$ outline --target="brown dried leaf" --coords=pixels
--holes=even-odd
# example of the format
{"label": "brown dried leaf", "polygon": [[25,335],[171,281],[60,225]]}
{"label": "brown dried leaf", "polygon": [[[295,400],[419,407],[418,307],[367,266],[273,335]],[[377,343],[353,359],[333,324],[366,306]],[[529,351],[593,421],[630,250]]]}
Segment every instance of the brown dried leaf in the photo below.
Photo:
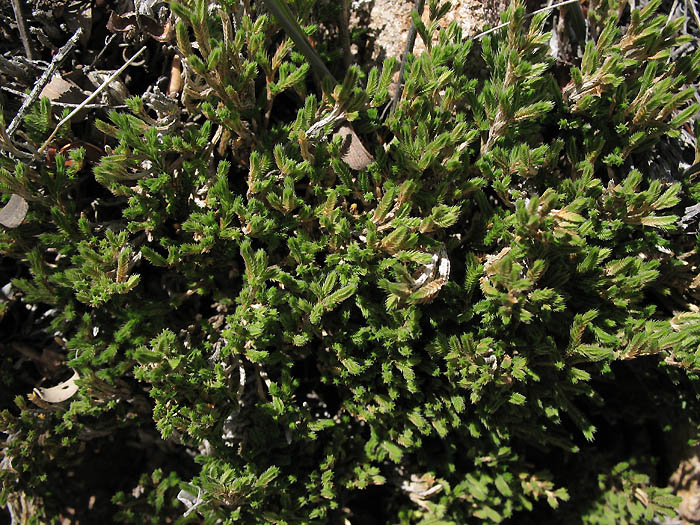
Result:
{"label": "brown dried leaf", "polygon": [[409,300],[424,303],[432,301],[443,286],[448,281],[444,279],[437,279],[426,284],[413,293],[409,298]]}
{"label": "brown dried leaf", "polygon": [[78,104],[82,102],[86,96],[76,83],[65,79],[59,75],[55,75],[43,89],[40,94],[40,97],[47,97],[50,101],[73,104]]}
{"label": "brown dried leaf", "polygon": [[111,32],[125,32],[133,29],[136,25],[136,14],[132,12],[125,13],[123,16],[114,11],[113,10],[106,25],[107,30]]}
{"label": "brown dried leaf", "polygon": [[160,42],[167,42],[173,39],[175,35],[174,27],[171,21],[169,19],[165,25],[161,25],[154,21],[155,25],[146,24],[149,35],[156,40]]}

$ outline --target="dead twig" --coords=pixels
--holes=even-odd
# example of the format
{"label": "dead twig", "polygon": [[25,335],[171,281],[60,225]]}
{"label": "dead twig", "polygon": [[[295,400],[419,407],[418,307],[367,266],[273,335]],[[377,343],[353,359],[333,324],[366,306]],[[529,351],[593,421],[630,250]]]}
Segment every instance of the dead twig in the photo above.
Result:
{"label": "dead twig", "polygon": [[34,60],[33,51],[29,37],[26,22],[22,13],[22,8],[19,0],[11,0],[12,5],[18,27],[19,34],[27,57],[30,60]]}
{"label": "dead twig", "polygon": [[111,75],[89,96],[79,105],[57,124],[54,130],[38,150],[37,153],[41,154],[43,151],[53,139],[63,125],[70,121],[71,118],[86,106],[102,92],[106,89],[108,85],[122,73],[127,67],[131,65],[142,52],[146,50],[146,46],[143,46],[140,50],[131,57],[127,62]]}
{"label": "dead twig", "polygon": [[96,56],[90,65],[90,68],[94,68],[96,63],[100,60],[108,48],[112,41],[116,38],[117,34],[116,32],[105,39],[105,43],[102,49]]}
{"label": "dead twig", "polygon": [[[24,67],[21,67],[12,61],[0,55],[0,72],[8,75],[17,80],[27,84],[34,82],[34,77],[27,72]],[[28,61],[27,63],[23,64],[28,69],[27,65],[34,68],[34,64]]]}
{"label": "dead twig", "polygon": [[700,29],[700,17],[694,1],[690,1],[686,3],[689,5],[698,29]]}
{"label": "dead twig", "polygon": [[340,27],[340,34],[344,53],[343,54],[345,69],[347,70],[350,66],[352,62],[351,41],[349,28],[350,22],[350,0],[342,0]]}
{"label": "dead twig", "polygon": [[668,25],[674,18],[674,14],[676,9],[678,5],[678,0],[674,0],[665,24],[664,25],[664,30]]}
{"label": "dead twig", "polygon": [[69,40],[56,54],[47,68],[41,76],[27,98],[24,101],[22,105],[7,129],[7,135],[11,137],[22,121],[28,109],[39,97],[41,92],[70,52],[77,43],[82,33],[82,28],[78,28]]}
{"label": "dead twig", "polygon": [[[125,109],[129,107],[125,104],[111,105],[106,105],[101,103],[99,104],[89,104],[82,106],[82,109],[103,109],[110,110]],[[0,86],[0,90],[2,90],[25,99],[29,99],[29,95],[11,87],[4,86]],[[61,108],[75,108],[81,105],[77,103],[70,103],[54,101],[51,101],[51,106]]]}

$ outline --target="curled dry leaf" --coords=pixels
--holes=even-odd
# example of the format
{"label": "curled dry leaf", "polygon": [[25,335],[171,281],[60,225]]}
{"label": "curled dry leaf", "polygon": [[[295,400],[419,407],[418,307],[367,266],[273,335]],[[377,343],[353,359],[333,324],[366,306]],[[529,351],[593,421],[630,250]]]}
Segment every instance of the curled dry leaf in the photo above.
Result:
{"label": "curled dry leaf", "polygon": [[149,16],[133,12],[129,12],[121,15],[113,11],[111,14],[106,26],[108,30],[114,33],[123,33],[135,31],[141,31],[160,42],[166,42],[170,40],[174,37],[174,28],[169,19],[164,24]]}
{"label": "curled dry leaf", "polygon": [[167,94],[171,97],[176,98],[181,90],[183,85],[182,70],[181,58],[177,53],[173,57],[171,64],[170,80]]}
{"label": "curled dry leaf", "polygon": [[0,224],[8,228],[16,228],[23,222],[28,210],[28,204],[24,198],[16,194],[13,194],[8,202],[0,211]]}
{"label": "curled dry leaf", "polygon": [[35,388],[34,391],[43,401],[50,403],[59,403],[65,401],[71,397],[77,392],[79,388],[75,381],[81,378],[76,370],[75,370],[73,376],[67,380],[51,388]]}
{"label": "curled dry leaf", "polygon": [[337,104],[330,113],[320,120],[310,126],[306,132],[307,137],[311,139],[318,138],[324,126],[331,124],[335,126],[339,124],[341,125],[332,137],[340,136],[343,140],[341,148],[342,159],[352,170],[360,170],[365,168],[375,161],[373,156],[367,151],[351,125],[346,120],[346,114]]}
{"label": "curled dry leaf", "polygon": [[107,29],[112,32],[125,32],[134,29],[136,25],[136,14],[132,12],[121,15],[114,11],[112,11],[109,19],[106,25]]}
{"label": "curled dry leaf", "polygon": [[343,161],[353,170],[360,170],[369,166],[375,160],[369,152],[368,152],[351,126],[345,123],[338,130],[335,135],[339,135],[343,138],[343,142],[341,152]]}

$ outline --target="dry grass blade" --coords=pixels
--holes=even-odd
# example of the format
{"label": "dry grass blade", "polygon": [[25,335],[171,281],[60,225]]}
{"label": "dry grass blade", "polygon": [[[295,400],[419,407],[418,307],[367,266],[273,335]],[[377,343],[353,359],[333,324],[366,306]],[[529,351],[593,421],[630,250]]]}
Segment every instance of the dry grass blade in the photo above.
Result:
{"label": "dry grass blade", "polygon": [[[312,67],[320,77],[330,79],[334,85],[338,83],[325,65],[319,54],[311,46],[302,29],[285,3],[279,0],[264,0],[264,4],[283,28],[286,33],[294,42],[298,49],[307,59]],[[343,160],[353,169],[359,170],[365,168],[375,160],[364,147],[351,125],[345,123],[338,132],[348,143],[347,149],[343,153]]]}
{"label": "dry grass blade", "polygon": [[274,16],[276,20],[283,28],[286,33],[294,42],[298,49],[309,61],[312,67],[320,77],[327,77],[337,84],[337,82],[325,65],[320,56],[310,45],[306,36],[285,2],[278,0],[263,0],[263,4]]}
{"label": "dry grass blade", "polygon": [[[567,0],[534,11],[524,16],[531,17],[538,13],[553,10],[553,9],[575,3],[579,3],[579,0]],[[511,22],[507,22],[498,25],[481,33],[480,33],[473,37],[473,40],[478,40],[485,36],[494,32],[500,29],[508,26]]]}

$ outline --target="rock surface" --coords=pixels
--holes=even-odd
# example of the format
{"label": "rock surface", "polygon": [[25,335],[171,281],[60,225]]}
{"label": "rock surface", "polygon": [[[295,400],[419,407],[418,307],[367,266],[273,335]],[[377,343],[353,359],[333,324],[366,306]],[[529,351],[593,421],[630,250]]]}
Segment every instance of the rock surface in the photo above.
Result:
{"label": "rock surface", "polygon": [[[357,9],[370,9],[369,28],[376,38],[373,58],[378,59],[393,57],[400,59],[403,52],[411,22],[410,14],[415,4],[415,0],[355,0],[352,5],[354,13]],[[454,0],[450,11],[441,22],[441,27],[447,27],[452,21],[456,21],[462,28],[464,37],[476,35],[486,25],[495,26],[499,21],[499,15],[507,6],[507,0]],[[423,42],[417,37],[414,53],[418,54],[424,49]],[[422,19],[427,22],[429,10],[426,0]],[[360,22],[355,18],[352,22],[356,25]]]}

